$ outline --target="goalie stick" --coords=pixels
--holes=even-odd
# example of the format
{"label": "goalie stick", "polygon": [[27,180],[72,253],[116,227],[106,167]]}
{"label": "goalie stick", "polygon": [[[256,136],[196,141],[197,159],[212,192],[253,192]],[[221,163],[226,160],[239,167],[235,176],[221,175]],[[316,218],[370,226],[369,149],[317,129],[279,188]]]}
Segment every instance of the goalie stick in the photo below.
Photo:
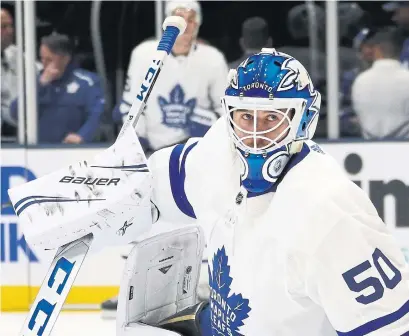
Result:
{"label": "goalie stick", "polygon": [[[93,234],[88,234],[80,238],[65,244],[59,248],[55,256],[22,328],[20,334],[22,336],[48,336],[51,332],[60,312],[73,284],[82,264],[86,257],[94,240]],[[186,27],[186,23],[183,18],[176,16],[171,16],[166,18],[163,24],[164,33],[153,56],[152,62],[140,86],[140,90],[118,135],[116,142],[123,136],[127,128],[131,126],[135,128],[138,120],[145,107],[152,89],[158,77],[167,57],[172,49],[178,35],[183,33]],[[34,202],[40,203],[42,201],[28,201],[29,197],[13,204],[15,211],[22,213],[22,208],[27,207]],[[53,198],[52,202],[59,202]]]}

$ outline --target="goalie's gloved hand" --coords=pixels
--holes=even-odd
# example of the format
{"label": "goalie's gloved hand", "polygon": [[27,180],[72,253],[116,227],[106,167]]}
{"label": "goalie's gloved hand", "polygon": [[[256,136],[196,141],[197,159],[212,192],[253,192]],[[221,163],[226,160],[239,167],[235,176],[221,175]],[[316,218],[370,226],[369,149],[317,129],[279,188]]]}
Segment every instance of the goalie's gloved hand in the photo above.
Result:
{"label": "goalie's gloved hand", "polygon": [[184,336],[202,336],[210,335],[212,334],[207,332],[208,328],[210,331],[210,315],[209,306],[208,302],[201,302],[193,306],[187,308],[180,312],[168,317],[160,322],[157,326],[161,328],[179,333]]}

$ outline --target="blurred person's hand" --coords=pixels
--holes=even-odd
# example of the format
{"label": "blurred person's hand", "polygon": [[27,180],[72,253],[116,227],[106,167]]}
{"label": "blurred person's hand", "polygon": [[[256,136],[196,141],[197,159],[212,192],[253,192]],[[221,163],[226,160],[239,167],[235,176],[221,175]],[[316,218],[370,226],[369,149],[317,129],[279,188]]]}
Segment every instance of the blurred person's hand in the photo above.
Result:
{"label": "blurred person's hand", "polygon": [[50,63],[50,64],[46,66],[40,77],[40,83],[43,85],[45,85],[57,79],[62,76],[61,70],[60,70],[56,67],[55,67],[53,63]]}
{"label": "blurred person's hand", "polygon": [[77,134],[73,133],[69,133],[65,138],[63,141],[63,143],[72,144],[79,144],[83,142],[83,140],[81,136]]}

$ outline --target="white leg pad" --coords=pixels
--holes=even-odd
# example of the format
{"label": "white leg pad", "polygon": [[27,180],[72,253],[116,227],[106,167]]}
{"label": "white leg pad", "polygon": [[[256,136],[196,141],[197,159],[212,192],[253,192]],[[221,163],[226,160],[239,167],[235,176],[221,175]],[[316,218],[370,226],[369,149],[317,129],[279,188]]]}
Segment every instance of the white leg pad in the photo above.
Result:
{"label": "white leg pad", "polygon": [[123,330],[131,328],[132,323],[141,322],[154,326],[160,321],[190,306],[194,305],[197,301],[197,288],[201,270],[202,258],[205,241],[204,233],[200,227],[191,225],[183,228],[160,234],[138,242],[132,249],[127,259],[122,280],[118,299],[117,320],[117,335],[123,335]]}

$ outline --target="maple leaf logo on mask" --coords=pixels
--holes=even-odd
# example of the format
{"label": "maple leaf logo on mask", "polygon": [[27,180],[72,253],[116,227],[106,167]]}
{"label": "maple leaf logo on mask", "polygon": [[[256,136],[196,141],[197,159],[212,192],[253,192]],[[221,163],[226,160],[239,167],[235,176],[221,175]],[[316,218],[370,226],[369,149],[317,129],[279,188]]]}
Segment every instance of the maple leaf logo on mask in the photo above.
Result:
{"label": "maple leaf logo on mask", "polygon": [[242,294],[230,293],[231,289],[230,288],[233,279],[230,275],[230,267],[228,263],[228,259],[224,245],[222,248],[217,250],[212,262],[213,272],[209,269],[209,282],[211,289],[210,302],[212,335],[217,336],[225,335],[232,336],[244,336],[237,330],[244,325],[243,321],[249,316],[250,308],[248,299],[243,298]]}

